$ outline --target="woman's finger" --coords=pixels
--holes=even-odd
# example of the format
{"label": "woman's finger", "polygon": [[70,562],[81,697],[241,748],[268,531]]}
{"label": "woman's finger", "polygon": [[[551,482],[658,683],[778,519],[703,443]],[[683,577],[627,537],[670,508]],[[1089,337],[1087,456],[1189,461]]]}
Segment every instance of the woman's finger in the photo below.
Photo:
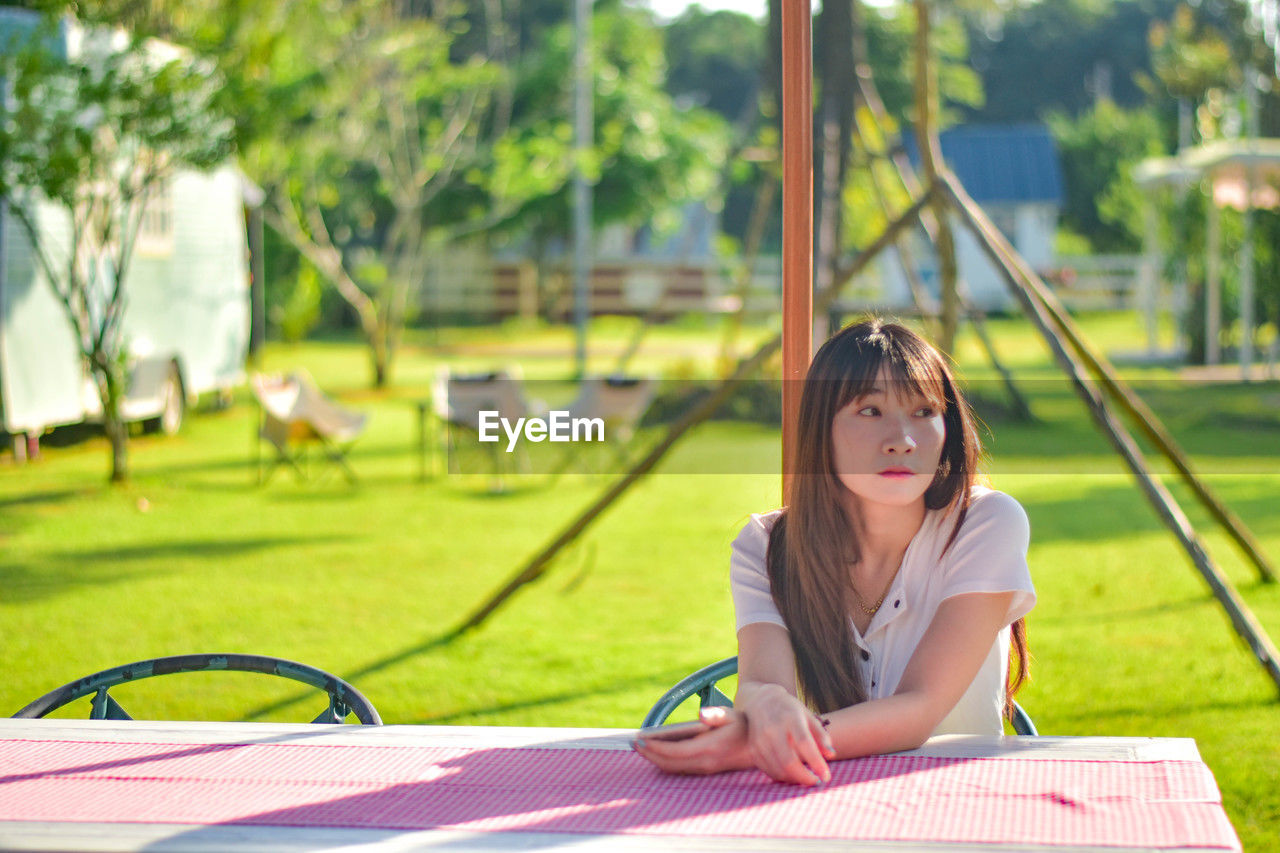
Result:
{"label": "woman's finger", "polygon": [[818,742],[810,731],[805,731],[800,737],[793,739],[793,746],[800,759],[817,779],[824,783],[830,781],[830,771],[827,763],[822,754]]}
{"label": "woman's finger", "polygon": [[757,767],[775,780],[808,786],[816,784],[820,781],[820,777],[807,767],[796,747],[793,739],[782,730],[762,739],[755,755]]}
{"label": "woman's finger", "polygon": [[729,709],[719,706],[708,706],[700,709],[699,714],[699,720],[705,724],[714,728],[722,726],[732,722],[732,717]]}
{"label": "woman's finger", "polygon": [[781,765],[772,765],[769,769],[765,770],[766,774],[777,781],[786,782],[807,787],[815,786],[820,783],[820,779],[796,757],[789,762]]}

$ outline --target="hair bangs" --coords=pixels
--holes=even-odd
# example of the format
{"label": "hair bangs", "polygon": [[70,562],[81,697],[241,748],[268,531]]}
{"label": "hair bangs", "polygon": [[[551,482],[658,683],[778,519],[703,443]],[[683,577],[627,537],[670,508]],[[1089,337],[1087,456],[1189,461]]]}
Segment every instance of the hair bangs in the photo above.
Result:
{"label": "hair bangs", "polygon": [[[878,328],[862,340],[856,357],[845,360],[839,377],[830,377],[840,383],[835,396],[837,410],[880,389],[899,398],[920,397],[942,411],[948,404],[946,369],[935,352],[926,346],[918,346],[918,339],[890,333],[890,329]],[[879,389],[879,385],[887,374],[889,388]]]}

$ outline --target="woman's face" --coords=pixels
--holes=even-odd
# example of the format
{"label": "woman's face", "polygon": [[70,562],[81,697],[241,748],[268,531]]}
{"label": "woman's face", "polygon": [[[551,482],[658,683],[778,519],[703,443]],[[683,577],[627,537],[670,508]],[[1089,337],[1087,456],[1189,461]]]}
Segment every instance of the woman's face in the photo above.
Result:
{"label": "woman's face", "polygon": [[851,493],[864,502],[896,506],[909,506],[923,500],[924,494],[932,482],[939,464],[945,438],[945,424],[941,407],[911,390],[905,382],[894,379],[888,371],[882,371],[869,393],[854,399],[836,413],[832,426],[833,458],[838,479]]}

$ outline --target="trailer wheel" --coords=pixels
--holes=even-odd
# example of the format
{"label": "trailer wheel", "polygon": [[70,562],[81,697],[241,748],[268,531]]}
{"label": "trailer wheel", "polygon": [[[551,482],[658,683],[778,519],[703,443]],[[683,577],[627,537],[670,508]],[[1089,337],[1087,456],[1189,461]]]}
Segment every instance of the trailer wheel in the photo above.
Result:
{"label": "trailer wheel", "polygon": [[171,364],[163,389],[163,405],[159,416],[148,421],[145,425],[148,431],[157,431],[170,436],[178,432],[184,419],[186,403],[181,375],[177,364]]}

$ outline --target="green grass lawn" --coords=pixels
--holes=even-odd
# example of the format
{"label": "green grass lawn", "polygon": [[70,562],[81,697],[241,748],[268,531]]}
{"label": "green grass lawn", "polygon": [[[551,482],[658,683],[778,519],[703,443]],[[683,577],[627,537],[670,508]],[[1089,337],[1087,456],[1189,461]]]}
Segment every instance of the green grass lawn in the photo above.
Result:
{"label": "green grass lawn", "polygon": [[[246,403],[192,417],[176,437],[141,436],[131,443],[134,480],[122,489],[105,485],[108,460],[102,438],[54,435],[37,463],[19,467],[0,456],[0,711],[7,714],[56,685],[99,668],[150,656],[212,650],[257,652],[299,659],[349,678],[372,699],[387,722],[634,727],[660,692],[685,673],[735,650],[727,578],[728,545],[749,512],[777,505],[778,485],[776,427],[738,422],[710,422],[689,435],[660,472],[640,483],[552,567],[477,630],[447,643],[441,638],[609,484],[605,476],[514,477],[501,495],[489,492],[483,478],[419,478],[416,405],[442,362],[474,369],[519,362],[527,377],[566,379],[573,336],[564,327],[512,327],[421,332],[404,350],[390,391],[369,392],[363,351],[345,340],[270,347],[265,366],[274,371],[306,366],[324,387],[371,420],[350,458],[361,479],[353,488],[336,476],[301,484],[283,470],[260,488],[252,470],[254,412]],[[1226,617],[1052,368],[1034,334],[1019,320],[991,321],[998,348],[1026,386],[1038,424],[1010,421],[973,340],[963,339],[957,357],[981,393],[992,453],[991,480],[1023,502],[1032,520],[1031,562],[1040,600],[1029,622],[1034,679],[1019,697],[1044,733],[1193,737],[1213,770],[1246,849],[1265,849],[1280,836],[1280,709],[1275,688],[1230,629]],[[1164,369],[1128,369],[1225,501],[1249,524],[1273,560],[1280,561],[1280,383],[1192,385]],[[116,691],[137,715],[306,720],[319,711],[319,696],[255,676],[199,676],[177,690],[163,679]],[[629,366],[680,378],[710,373],[718,348],[718,328],[691,321],[647,334]],[[1280,584],[1263,585],[1182,487],[1167,478],[1212,552],[1272,637],[1280,637]],[[634,341],[631,321],[605,320],[592,328],[593,369],[612,370]],[[1138,325],[1125,316],[1086,317],[1086,328],[1105,350],[1136,349]],[[743,333],[740,349],[770,333],[759,326]],[[733,470],[734,459],[752,459],[748,473],[689,473]]]}

